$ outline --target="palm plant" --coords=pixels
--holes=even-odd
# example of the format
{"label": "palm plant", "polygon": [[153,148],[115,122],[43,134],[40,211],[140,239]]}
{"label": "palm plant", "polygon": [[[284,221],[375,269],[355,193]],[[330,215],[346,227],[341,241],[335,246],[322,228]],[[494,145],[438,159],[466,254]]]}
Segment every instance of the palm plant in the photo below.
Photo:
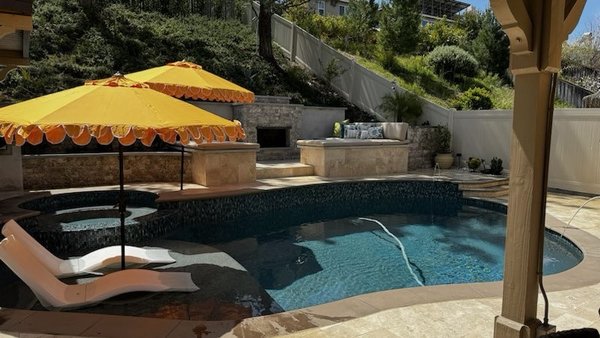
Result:
{"label": "palm plant", "polygon": [[382,102],[379,107],[383,112],[389,121],[398,122],[406,122],[412,125],[414,125],[422,114],[422,100],[416,95],[406,91],[404,92],[395,92],[391,94],[387,94],[382,98]]}

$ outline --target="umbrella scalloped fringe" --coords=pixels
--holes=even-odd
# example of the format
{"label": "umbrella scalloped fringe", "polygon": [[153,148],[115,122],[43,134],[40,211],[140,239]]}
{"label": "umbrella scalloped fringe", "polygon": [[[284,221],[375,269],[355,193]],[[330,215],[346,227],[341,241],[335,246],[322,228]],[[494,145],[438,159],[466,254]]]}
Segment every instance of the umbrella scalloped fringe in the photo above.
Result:
{"label": "umbrella scalloped fringe", "polygon": [[74,143],[81,146],[89,144],[93,137],[100,144],[104,145],[111,144],[116,137],[121,144],[126,146],[131,145],[137,140],[149,147],[157,136],[166,143],[173,144],[179,139],[182,144],[188,144],[192,140],[198,144],[205,143],[243,140],[246,136],[244,131],[239,122],[235,120],[235,125],[227,126],[193,126],[162,128],[143,128],[132,126],[57,125],[34,125],[24,126],[5,123],[0,125],[0,137],[4,138],[7,144],[14,143],[18,146],[28,143],[35,145],[42,143],[45,134],[47,142],[54,144],[61,143],[68,135]]}
{"label": "umbrella scalloped fringe", "polygon": [[172,84],[146,82],[152,89],[174,97],[198,100],[218,101],[223,102],[248,103],[254,103],[255,97],[253,93],[249,91],[244,92],[235,90],[211,88],[202,88],[191,86]]}

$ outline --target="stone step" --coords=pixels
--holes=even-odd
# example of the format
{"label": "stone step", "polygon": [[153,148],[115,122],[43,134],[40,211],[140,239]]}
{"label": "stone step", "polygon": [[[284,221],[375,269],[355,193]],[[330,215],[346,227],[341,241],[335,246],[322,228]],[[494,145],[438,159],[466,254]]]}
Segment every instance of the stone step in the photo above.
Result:
{"label": "stone step", "polygon": [[501,186],[496,186],[480,188],[461,189],[463,193],[463,197],[488,197],[486,198],[499,197],[508,196],[509,190],[509,185],[503,185]]}
{"label": "stone step", "polygon": [[257,162],[256,167],[256,175],[257,179],[277,178],[286,177],[309,176],[314,175],[314,170],[313,166],[296,162],[268,161],[270,162]]}
{"label": "stone step", "polygon": [[459,189],[464,191],[469,190],[494,187],[504,186],[509,184],[509,177],[503,177],[501,178],[491,178],[486,180],[464,181],[453,181],[459,185]]}

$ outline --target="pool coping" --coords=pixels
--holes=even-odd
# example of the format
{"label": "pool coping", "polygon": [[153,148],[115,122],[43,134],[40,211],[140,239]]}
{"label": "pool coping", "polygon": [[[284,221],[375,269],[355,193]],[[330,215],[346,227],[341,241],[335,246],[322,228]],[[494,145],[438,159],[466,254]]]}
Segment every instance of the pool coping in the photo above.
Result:
{"label": "pool coping", "polygon": [[[229,333],[242,337],[254,334],[268,336],[291,333],[313,328],[327,326],[391,309],[415,305],[460,300],[502,297],[502,281],[473,283],[440,285],[387,290],[359,295],[332,302],[265,316],[248,318],[239,323],[235,322],[214,322],[158,319],[127,316],[119,316],[73,313],[53,313],[53,315],[71,319],[88,316],[99,322],[113,321],[117,316],[119,322],[136,323],[143,321],[156,321],[157,325],[169,325],[173,328],[189,328],[190,335],[194,332],[191,328],[206,325],[224,325],[230,328]],[[544,277],[545,289],[549,292],[574,289],[600,283],[600,239],[582,229],[570,227],[550,214],[546,215],[546,227],[560,234],[566,232],[565,236],[583,252],[584,258],[577,266],[560,273]],[[0,308],[0,332],[34,332],[23,322],[24,318],[32,318],[38,316],[45,316],[49,312],[24,310],[4,309]],[[62,326],[43,331],[58,334],[76,335],[87,333],[83,331],[78,333],[69,328]],[[170,336],[171,334],[160,333],[156,331],[146,337]],[[353,180],[348,178],[341,180],[333,180],[321,183],[329,183]],[[506,205],[506,201],[490,200],[495,203]],[[423,178],[405,177],[404,180],[418,180]],[[242,189],[236,193],[242,195],[249,192]],[[208,194],[199,198],[210,198]],[[311,182],[304,185],[311,185],[317,182]],[[389,180],[389,177],[383,178],[379,180]],[[271,187],[275,189],[287,187]],[[95,336],[102,335],[99,331]]]}

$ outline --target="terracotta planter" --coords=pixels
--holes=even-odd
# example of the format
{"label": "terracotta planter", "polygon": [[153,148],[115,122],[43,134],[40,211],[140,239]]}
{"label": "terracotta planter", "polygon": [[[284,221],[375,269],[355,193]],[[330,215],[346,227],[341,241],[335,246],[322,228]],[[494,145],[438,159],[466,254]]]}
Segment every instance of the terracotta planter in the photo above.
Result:
{"label": "terracotta planter", "polygon": [[448,169],[452,167],[454,160],[453,154],[451,153],[447,153],[443,154],[437,154],[435,157],[435,163],[437,163],[438,164],[440,169]]}

